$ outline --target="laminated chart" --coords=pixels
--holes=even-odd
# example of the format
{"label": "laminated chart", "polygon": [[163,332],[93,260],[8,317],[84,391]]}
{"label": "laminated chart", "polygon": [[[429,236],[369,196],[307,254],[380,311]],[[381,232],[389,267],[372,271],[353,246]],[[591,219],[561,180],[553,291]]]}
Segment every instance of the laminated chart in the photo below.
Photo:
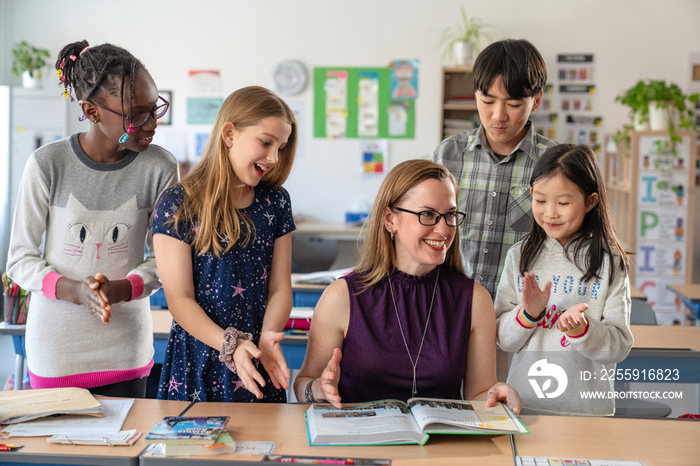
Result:
{"label": "laminated chart", "polygon": [[377,139],[392,138],[413,139],[415,132],[415,101],[392,99],[391,70],[385,67],[375,68],[314,68],[314,137],[335,139],[342,138],[366,138]]}
{"label": "laminated chart", "polygon": [[343,138],[346,134],[346,121],[348,113],[347,106],[347,83],[348,73],[345,71],[328,71],[326,75],[326,79],[323,86],[325,93],[326,136],[330,138]]}
{"label": "laminated chart", "polygon": [[378,106],[379,94],[379,73],[370,71],[363,71],[358,73],[359,77],[359,81],[358,85],[359,89],[358,101],[358,136],[365,137],[378,137],[378,122],[379,110]]}

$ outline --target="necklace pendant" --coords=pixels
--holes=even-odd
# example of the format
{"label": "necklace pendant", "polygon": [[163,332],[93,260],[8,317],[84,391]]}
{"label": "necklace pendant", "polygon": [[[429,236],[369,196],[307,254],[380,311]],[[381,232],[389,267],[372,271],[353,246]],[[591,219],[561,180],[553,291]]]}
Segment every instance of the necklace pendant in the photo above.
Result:
{"label": "necklace pendant", "polygon": [[417,397],[418,395],[418,393],[416,389],[414,389],[413,392],[413,397]]}

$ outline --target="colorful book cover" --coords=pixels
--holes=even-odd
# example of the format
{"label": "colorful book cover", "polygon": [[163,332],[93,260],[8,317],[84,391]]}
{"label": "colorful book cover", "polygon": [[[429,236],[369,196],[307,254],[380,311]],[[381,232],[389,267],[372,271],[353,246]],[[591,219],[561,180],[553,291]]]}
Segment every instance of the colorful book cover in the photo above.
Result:
{"label": "colorful book cover", "polygon": [[220,434],[224,431],[230,417],[225,416],[192,417],[176,416],[174,417],[166,417],[157,423],[144,440],[145,443],[167,443],[211,445],[215,443]]}

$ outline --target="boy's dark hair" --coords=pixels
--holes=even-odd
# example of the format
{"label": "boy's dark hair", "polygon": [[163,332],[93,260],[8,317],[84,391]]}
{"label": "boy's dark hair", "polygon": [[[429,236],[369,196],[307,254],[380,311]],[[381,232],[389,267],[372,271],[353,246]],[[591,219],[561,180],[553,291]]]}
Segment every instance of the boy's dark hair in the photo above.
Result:
{"label": "boy's dark hair", "polygon": [[521,99],[538,95],[545,87],[547,76],[546,64],[537,49],[528,40],[518,40],[508,39],[491,44],[482,51],[476,59],[473,68],[474,89],[482,93],[487,93],[496,78],[501,77],[504,86],[509,96],[514,99]]}
{"label": "boy's dark hair", "polygon": [[[582,280],[586,281],[600,277],[599,273],[606,255],[610,258],[609,284],[613,280],[615,268],[614,256],[619,256],[619,269],[626,272],[629,268],[628,256],[619,242],[613,228],[613,223],[602,175],[593,151],[588,145],[560,144],[546,150],[536,163],[530,182],[531,187],[540,179],[544,180],[556,175],[561,174],[576,185],[587,199],[593,193],[598,193],[598,204],[586,213],[580,229],[574,234],[564,249],[568,260],[572,258],[576,267],[584,273]],[[526,271],[530,271],[532,266],[537,259],[547,238],[547,234],[533,218],[530,231],[523,242],[519,267],[522,274]],[[588,246],[587,252],[582,256],[584,246]]]}
{"label": "boy's dark hair", "polygon": [[96,96],[100,97],[106,94],[121,97],[121,114],[127,114],[124,110],[124,88],[126,77],[131,77],[130,82],[131,100],[128,114],[131,114],[134,92],[134,78],[139,71],[145,68],[141,62],[125,49],[111,44],[104,44],[90,48],[88,41],[85,40],[69,44],[60,51],[55,65],[56,69],[61,71],[59,84],[65,87],[64,95],[72,99],[73,90],[77,99],[84,101]]}

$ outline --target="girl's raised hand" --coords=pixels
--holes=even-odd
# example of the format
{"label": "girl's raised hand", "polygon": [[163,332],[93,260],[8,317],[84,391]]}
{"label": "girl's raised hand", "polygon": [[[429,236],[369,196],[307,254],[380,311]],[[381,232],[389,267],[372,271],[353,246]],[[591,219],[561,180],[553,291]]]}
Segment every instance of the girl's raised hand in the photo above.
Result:
{"label": "girl's raised hand", "polygon": [[319,379],[321,382],[321,391],[326,400],[338,409],[342,409],[341,397],[339,396],[338,386],[340,378],[340,367],[339,365],[342,358],[342,353],[339,348],[335,348],[332,357],[321,375]]}
{"label": "girl's raised hand", "polygon": [[236,367],[236,371],[240,379],[244,384],[245,388],[250,392],[254,394],[257,399],[262,399],[263,395],[258,386],[265,387],[265,381],[261,374],[256,369],[251,359],[262,357],[262,352],[252,341],[239,339],[235,350],[233,354],[233,359]]}
{"label": "girl's raised hand", "polygon": [[584,303],[579,303],[567,309],[559,318],[557,322],[557,328],[563,332],[570,331],[575,329],[582,325],[584,327],[588,325],[588,321],[584,314],[584,313],[588,308],[588,304]]}
{"label": "girl's raised hand", "polygon": [[263,331],[261,334],[260,341],[258,346],[262,353],[261,361],[276,389],[283,388],[286,390],[289,388],[288,380],[291,378],[288,367],[281,348],[280,343],[285,336],[283,332]]}
{"label": "girl's raised hand", "polygon": [[534,273],[530,272],[524,272],[523,293],[523,306],[528,315],[537,320],[547,305],[550,295],[552,284],[551,280],[546,284],[544,290],[541,290],[538,285]]}

